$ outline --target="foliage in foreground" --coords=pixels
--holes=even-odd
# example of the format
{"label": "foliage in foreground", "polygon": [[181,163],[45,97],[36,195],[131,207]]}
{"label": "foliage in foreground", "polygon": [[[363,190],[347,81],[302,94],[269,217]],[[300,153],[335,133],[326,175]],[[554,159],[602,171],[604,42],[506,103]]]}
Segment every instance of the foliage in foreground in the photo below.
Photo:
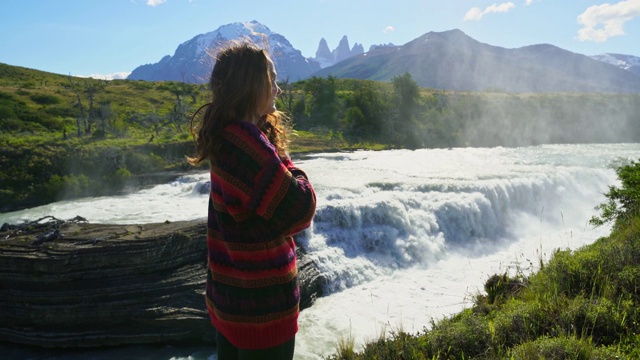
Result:
{"label": "foliage in foreground", "polygon": [[328,359],[636,359],[640,358],[640,215],[637,211],[640,205],[639,197],[625,196],[622,202],[619,194],[636,194],[640,189],[640,182],[627,180],[640,178],[640,167],[636,161],[617,169],[622,181],[622,188],[612,187],[607,195],[608,200],[617,203],[616,218],[607,218],[609,211],[601,206],[601,218],[616,221],[616,225],[610,235],[573,252],[566,250],[556,250],[551,260],[536,273],[528,277],[521,276],[494,275],[485,284],[486,294],[477,294],[474,306],[446,319],[431,324],[430,328],[416,334],[408,334],[400,330],[367,345],[359,353],[354,350],[353,343],[343,342],[339,345],[337,353]]}

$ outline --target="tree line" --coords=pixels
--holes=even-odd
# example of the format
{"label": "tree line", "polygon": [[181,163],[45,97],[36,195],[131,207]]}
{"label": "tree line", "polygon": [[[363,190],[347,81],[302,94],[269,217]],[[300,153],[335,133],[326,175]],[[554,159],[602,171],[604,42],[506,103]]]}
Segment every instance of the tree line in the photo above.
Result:
{"label": "tree line", "polygon": [[506,93],[497,91],[469,93],[420,88],[409,73],[392,78],[391,83],[316,77],[291,84],[285,81],[281,85],[280,107],[289,113],[298,129],[330,132],[353,142],[370,141],[388,144],[392,147],[411,148],[425,148],[475,146],[524,146],[548,143],[599,143],[640,141],[640,94],[591,94],[579,93],[533,94]]}

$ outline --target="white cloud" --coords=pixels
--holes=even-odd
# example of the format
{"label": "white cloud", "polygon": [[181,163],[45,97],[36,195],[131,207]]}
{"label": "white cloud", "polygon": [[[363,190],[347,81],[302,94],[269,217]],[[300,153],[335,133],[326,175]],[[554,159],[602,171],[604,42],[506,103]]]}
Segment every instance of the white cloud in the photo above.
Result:
{"label": "white cloud", "polygon": [[494,4],[490,6],[483,10],[477,7],[472,8],[465,14],[464,21],[477,21],[481,19],[485,15],[491,13],[505,13],[516,6],[513,2],[507,2],[499,5],[498,4]]}
{"label": "white cloud", "polygon": [[584,27],[578,31],[578,40],[583,41],[605,42],[609,37],[624,35],[623,24],[628,21],[636,17],[640,16],[640,0],[626,0],[613,4],[605,3],[605,4],[590,6],[585,12],[578,16],[577,21]]}
{"label": "white cloud", "polygon": [[132,73],[130,72],[115,72],[117,73],[107,74],[100,74],[82,75],[78,75],[78,77],[89,78],[97,79],[102,80],[110,80],[125,79]]}
{"label": "white cloud", "polygon": [[160,5],[166,2],[168,0],[147,0],[147,2],[146,4],[153,7]]}
{"label": "white cloud", "polygon": [[383,31],[384,34],[385,32],[385,34],[390,32],[394,32],[395,31],[395,27],[391,26],[387,26]]}
{"label": "white cloud", "polygon": [[525,5],[529,6],[530,5],[535,1],[533,0],[526,0],[525,3]]}
{"label": "white cloud", "polygon": [[482,18],[483,14],[482,10],[477,7],[475,7],[471,9],[465,14],[464,21],[475,20],[479,20]]}

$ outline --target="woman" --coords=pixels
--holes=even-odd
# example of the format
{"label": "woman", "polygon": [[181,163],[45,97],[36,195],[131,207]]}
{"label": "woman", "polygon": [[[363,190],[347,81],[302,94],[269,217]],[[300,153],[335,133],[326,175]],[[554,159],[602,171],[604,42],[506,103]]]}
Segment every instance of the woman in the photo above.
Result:
{"label": "woman", "polygon": [[217,330],[218,359],[292,359],[294,350],[295,336],[298,329],[299,300],[300,294],[297,277],[295,246],[292,236],[309,226],[315,212],[315,193],[305,173],[294,166],[287,154],[286,132],[283,114],[275,109],[275,97],[281,92],[276,83],[276,73],[273,62],[264,51],[249,43],[235,43],[219,51],[210,81],[213,99],[207,107],[197,131],[192,128],[196,144],[196,157],[189,160],[193,165],[206,160],[210,163],[211,189],[208,210],[207,238],[208,252],[208,267],[206,291],[206,302],[212,323]]}

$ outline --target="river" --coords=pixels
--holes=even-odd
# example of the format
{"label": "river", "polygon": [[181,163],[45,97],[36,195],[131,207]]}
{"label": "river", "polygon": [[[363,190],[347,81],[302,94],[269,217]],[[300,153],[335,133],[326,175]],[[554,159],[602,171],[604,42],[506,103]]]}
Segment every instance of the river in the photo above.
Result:
{"label": "river", "polygon": [[[613,167],[640,158],[640,144],[593,144],[589,145],[546,145],[516,148],[471,148],[371,151],[315,154],[293,160],[308,174],[317,194],[317,212],[312,226],[301,235],[300,241],[326,278],[325,295],[301,313],[296,345],[296,359],[319,359],[334,352],[338,339],[352,337],[357,347],[384,334],[400,330],[415,333],[437,320],[471,306],[474,295],[482,291],[484,282],[495,273],[528,274],[537,269],[541,261],[547,261],[555,249],[576,249],[608,234],[609,227],[592,228],[587,221],[596,213],[595,206],[603,202],[609,186],[619,184]],[[30,220],[49,215],[68,220],[79,215],[94,223],[142,223],[198,219],[206,215],[207,197],[202,190],[208,180],[208,173],[199,173],[182,177],[176,181],[126,195],[65,201],[17,212],[0,214],[0,223]],[[179,349],[167,347],[129,347],[113,350],[87,351],[66,354],[65,359],[121,358],[125,353],[134,358],[215,359],[215,351],[201,348]],[[25,352],[13,346],[0,350],[17,358],[51,359],[59,356],[50,352]]]}

